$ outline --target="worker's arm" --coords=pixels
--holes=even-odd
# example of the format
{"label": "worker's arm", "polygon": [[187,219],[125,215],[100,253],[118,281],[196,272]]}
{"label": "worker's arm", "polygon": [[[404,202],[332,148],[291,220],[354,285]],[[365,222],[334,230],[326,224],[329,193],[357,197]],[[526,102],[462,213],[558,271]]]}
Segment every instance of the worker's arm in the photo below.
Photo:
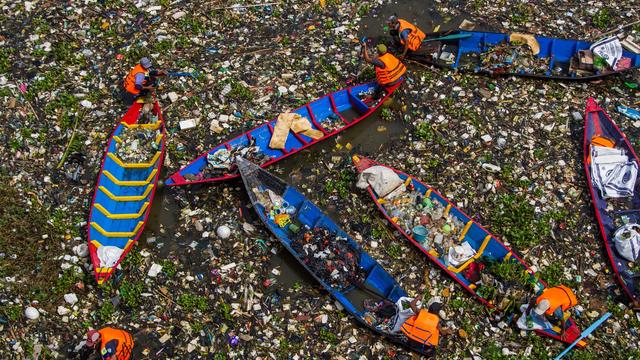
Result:
{"label": "worker's arm", "polygon": [[535,304],[536,299],[534,296],[530,301],[527,308],[525,312],[526,315],[529,316],[531,311]]}
{"label": "worker's arm", "polygon": [[367,43],[365,42],[364,41],[362,48],[362,54],[364,61],[370,64],[373,64],[373,62],[371,58],[368,53]]}
{"label": "worker's arm", "polygon": [[422,299],[422,295],[418,295],[409,303],[410,307],[414,314],[418,314],[419,311],[417,307],[417,302],[421,300]]}
{"label": "worker's arm", "polygon": [[405,57],[408,51],[409,47],[409,41],[407,40],[405,40],[405,42],[404,46],[403,51],[400,57],[401,61]]}

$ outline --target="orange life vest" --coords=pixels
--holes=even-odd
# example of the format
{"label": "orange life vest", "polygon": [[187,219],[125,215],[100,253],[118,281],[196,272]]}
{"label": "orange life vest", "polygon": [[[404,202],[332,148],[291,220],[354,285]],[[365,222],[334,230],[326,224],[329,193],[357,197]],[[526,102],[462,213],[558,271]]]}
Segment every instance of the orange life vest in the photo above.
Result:
{"label": "orange life vest", "polygon": [[615,146],[615,142],[603,136],[594,136],[591,140],[591,144],[593,145],[605,147],[614,148]]}
{"label": "orange life vest", "polygon": [[149,72],[143,67],[139,64],[132,69],[126,77],[124,81],[124,86],[125,90],[132,94],[136,95],[140,93],[140,90],[135,87],[135,79],[136,75],[140,73],[144,73],[146,76]]}
{"label": "orange life vest", "polygon": [[113,340],[117,340],[117,346],[115,356],[117,360],[129,360],[131,356],[134,343],[131,334],[126,331],[112,328],[106,327],[98,331],[101,336],[101,346],[100,350],[102,355],[105,347],[108,342]]}
{"label": "orange life vest", "polygon": [[406,68],[402,62],[393,55],[389,53],[382,54],[378,59],[384,63],[385,67],[383,70],[383,68],[375,67],[376,75],[377,80],[380,85],[385,85],[393,83],[405,74]]}
{"label": "orange life vest", "polygon": [[545,289],[536,301],[536,305],[545,299],[550,302],[550,306],[545,313],[547,315],[553,314],[555,310],[559,307],[561,307],[563,312],[570,308],[577,306],[578,302],[576,297],[572,290],[567,287],[563,285],[559,286]]}
{"label": "orange life vest", "polygon": [[439,340],[439,332],[438,327],[439,319],[438,315],[430,313],[427,310],[421,309],[417,316],[415,315],[406,320],[404,324],[402,325],[401,330],[408,338],[421,344],[429,344],[434,346],[438,346]]}
{"label": "orange life vest", "polygon": [[[408,45],[408,49],[412,51],[417,51],[426,37],[425,33],[418,28],[414,25],[402,19],[398,19],[399,24],[399,28],[398,33],[400,34],[407,29],[411,31],[407,39]],[[405,46],[405,40],[400,37],[400,43]]]}

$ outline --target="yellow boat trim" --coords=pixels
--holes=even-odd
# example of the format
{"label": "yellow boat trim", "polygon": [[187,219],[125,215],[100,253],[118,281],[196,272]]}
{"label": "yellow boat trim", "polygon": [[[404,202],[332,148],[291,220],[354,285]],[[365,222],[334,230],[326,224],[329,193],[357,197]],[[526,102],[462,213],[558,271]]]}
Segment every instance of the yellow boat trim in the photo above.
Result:
{"label": "yellow boat trim", "polygon": [[379,204],[385,204],[387,202],[386,199],[382,198],[379,198],[378,201]]}
{"label": "yellow boat trim", "polygon": [[466,235],[466,234],[472,225],[474,223],[470,220],[469,220],[463,229],[460,235],[458,240],[461,241],[463,240]]}
{"label": "yellow boat trim", "polygon": [[448,266],[448,270],[454,273],[459,273],[465,269],[473,262],[482,256],[488,244],[491,239],[491,235],[487,235],[483,241],[483,242],[478,250],[475,255],[468,260],[457,268],[450,266]]}
{"label": "yellow boat trim", "polygon": [[503,260],[506,261],[512,256],[512,252],[508,252],[505,256]]}
{"label": "yellow boat trim", "polygon": [[426,197],[430,197],[431,193],[432,193],[432,189],[430,188],[426,191],[425,196]]}
{"label": "yellow boat trim", "polygon": [[412,180],[410,176],[408,177],[407,177],[406,181],[405,179],[404,185],[407,186],[411,183]]}
{"label": "yellow boat trim", "polygon": [[91,240],[91,243],[97,248],[101,247],[102,245],[96,240]]}
{"label": "yellow boat trim", "polygon": [[150,124],[128,124],[125,122],[121,122],[122,125],[129,129],[133,129],[137,128],[144,129],[151,129],[153,130],[158,129],[162,122],[163,121],[157,121],[156,123]]}
{"label": "yellow boat trim", "polygon": [[107,153],[108,157],[118,164],[121,168],[122,167],[126,169],[137,168],[147,168],[151,167],[155,164],[159,157],[161,152],[157,151],[149,163],[125,163],[120,160],[115,154],[111,153],[112,152]]}
{"label": "yellow boat trim", "polygon": [[470,289],[475,290],[476,289],[476,285],[474,284],[470,284],[469,287]]}
{"label": "yellow boat trim", "polygon": [[139,201],[147,198],[154,186],[154,184],[149,184],[145,191],[142,195],[135,196],[129,195],[118,196],[111,193],[107,188],[103,186],[99,186],[99,190],[100,190],[111,199],[115,201],[121,202],[128,201]]}
{"label": "yellow boat trim", "polygon": [[[158,146],[159,145],[163,137],[163,135],[162,133],[158,133],[156,137],[155,142]],[[113,139],[120,144],[124,141],[117,135],[115,135],[114,134]]]}
{"label": "yellow boat trim", "polygon": [[156,145],[159,145],[163,137],[163,135],[164,134],[160,133],[156,136],[156,141],[155,139]]}
{"label": "yellow boat trim", "polygon": [[149,202],[145,202],[141,207],[138,213],[129,213],[113,214],[111,213],[99,203],[95,203],[94,206],[97,209],[104,215],[108,218],[117,220],[126,219],[134,219],[138,218],[142,216],[149,205]]}
{"label": "yellow boat trim", "polygon": [[103,229],[99,224],[95,222],[91,222],[91,226],[94,228],[104,236],[109,237],[131,237],[136,235],[136,234],[140,229],[143,225],[144,223],[143,221],[139,221],[135,228],[130,232],[109,232]]}
{"label": "yellow boat trim", "polygon": [[446,208],[444,212],[444,216],[448,216],[449,213],[452,207],[452,205],[453,204],[449,203]]}
{"label": "yellow boat trim", "polygon": [[112,174],[108,171],[104,169],[103,173],[106,177],[114,183],[119,186],[143,186],[149,184],[153,179],[157,173],[157,169],[153,169],[146,180],[119,180]]}
{"label": "yellow boat trim", "polygon": [[112,272],[114,268],[102,267],[104,268],[96,268],[95,272],[99,274],[108,274]]}
{"label": "yellow boat trim", "polygon": [[439,257],[439,256],[438,252],[434,249],[431,249],[427,252],[431,255],[435,257]]}

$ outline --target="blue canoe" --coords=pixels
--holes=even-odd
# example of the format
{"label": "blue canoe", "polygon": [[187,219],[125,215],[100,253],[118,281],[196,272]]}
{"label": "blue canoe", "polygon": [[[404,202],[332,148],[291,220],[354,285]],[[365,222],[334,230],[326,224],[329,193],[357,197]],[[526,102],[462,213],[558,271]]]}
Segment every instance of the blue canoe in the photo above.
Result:
{"label": "blue canoe", "polygon": [[[634,159],[636,163],[640,164],[639,160],[631,144],[625,135],[598,104],[591,98],[587,100],[584,128],[584,162],[586,175],[597,220],[599,224],[602,237],[616,277],[628,297],[636,306],[640,298],[640,273],[637,269],[637,265],[633,268],[633,263],[621,256],[615,247],[614,236],[617,229],[622,225],[625,220],[630,223],[640,223],[640,181],[636,180],[633,196],[620,199],[606,199],[594,184],[590,160],[591,141],[595,137],[604,137],[614,142],[616,148],[624,150],[629,159]],[[614,209],[607,210],[610,201]]]}
{"label": "blue canoe", "polygon": [[[258,147],[261,154],[267,159],[259,165],[265,167],[307,148],[363,121],[377,109],[402,83],[397,84],[384,90],[380,89],[375,82],[354,86],[334,92],[292,111],[310,120],[313,129],[321,131],[323,136],[315,140],[304,135],[290,132],[283,150],[271,149],[269,145],[277,119],[272,120],[219,145],[204,153],[187,165],[168,177],[164,184],[168,186],[174,186],[228,180],[239,176],[236,168],[211,175],[206,173],[208,166],[207,156],[224,149],[231,150],[252,145]],[[382,90],[382,97],[375,100],[371,98],[371,93]]]}
{"label": "blue canoe", "polygon": [[[592,70],[578,69],[577,62],[579,50],[588,50],[593,43],[586,41],[535,36],[539,47],[539,52],[535,55],[529,55],[534,61],[523,63],[519,61],[515,50],[511,48],[501,56],[490,58],[490,53],[502,44],[511,44],[510,39],[512,34],[472,31],[451,31],[428,34],[426,41],[417,53],[409,54],[408,58],[415,61],[445,68],[457,69],[461,71],[494,75],[517,76],[565,80],[592,80],[640,67],[640,55],[628,51],[623,49],[623,58],[629,58],[629,67],[619,71],[615,71],[611,68],[600,70]],[[451,39],[432,41],[428,40],[449,36]],[[576,66],[571,67],[572,60]]]}
{"label": "blue canoe", "polygon": [[[402,333],[395,335],[379,330],[365,319],[365,311],[360,303],[353,300],[368,297],[377,300],[385,299],[394,303],[407,294],[385,269],[370,256],[346,233],[320,209],[297,190],[258,166],[238,156],[236,162],[255,211],[267,227],[282,244],[329,293],[342,304],[344,308],[364,326],[396,343],[423,354],[429,354],[436,350],[431,346],[411,341]],[[301,254],[294,250],[292,242],[296,234],[290,230],[288,226],[282,227],[275,222],[271,212],[267,210],[258,194],[268,190],[289,204],[284,207],[295,208],[295,212],[291,216],[292,222],[302,227],[306,226],[310,229],[325,229],[336,236],[346,239],[349,245],[356,253],[357,265],[362,272],[364,281],[359,284],[354,281],[349,282],[348,286],[341,288],[334,287],[306,263]]]}
{"label": "blue canoe", "polygon": [[[541,290],[545,288],[546,284],[535,277],[534,272],[515,254],[494,236],[434,189],[405,173],[364,157],[354,156],[353,161],[359,174],[373,166],[380,166],[391,170],[404,180],[406,186],[411,186],[425,198],[434,203],[439,203],[444,210],[444,216],[451,215],[457,219],[461,225],[459,229],[453,229],[451,234],[456,234],[456,238],[459,243],[467,242],[476,253],[469,259],[456,267],[446,264],[447,254],[441,254],[429,245],[416,241],[410,229],[405,228],[405,224],[400,224],[386,209],[387,200],[378,196],[370,185],[368,191],[379,209],[392,226],[457,282],[489,308],[494,308],[498,305],[494,299],[490,299],[483,295],[485,291],[480,281],[470,281],[467,271],[471,268],[474,262],[482,263],[491,262],[502,263],[508,261],[521,266],[523,272],[529,275],[530,285]],[[580,330],[572,319],[568,317],[565,340],[560,337],[560,328],[556,327],[542,331],[536,331],[539,334],[563,341],[570,344],[580,336]],[[578,346],[583,347],[586,343],[580,342]],[[487,271],[488,267],[479,271]],[[524,304],[528,299],[523,299]]]}
{"label": "blue canoe", "polygon": [[[142,233],[149,214],[159,177],[165,150],[165,127],[159,103],[155,102],[152,113],[157,119],[155,123],[137,124],[140,117],[143,104],[135,102],[117,125],[109,138],[91,203],[88,225],[88,245],[97,283],[101,284],[108,279],[118,265],[124,258]],[[125,163],[116,154],[116,145],[122,142],[121,138],[123,131],[131,131],[135,129],[142,129],[155,132],[155,140],[153,153],[148,154],[148,163]]]}

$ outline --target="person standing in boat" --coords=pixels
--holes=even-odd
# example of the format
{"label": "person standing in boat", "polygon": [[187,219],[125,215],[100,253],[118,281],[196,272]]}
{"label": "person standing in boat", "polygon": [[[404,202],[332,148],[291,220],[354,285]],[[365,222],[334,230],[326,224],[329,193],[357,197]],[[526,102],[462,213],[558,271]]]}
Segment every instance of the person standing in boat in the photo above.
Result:
{"label": "person standing in boat", "polygon": [[402,47],[402,53],[399,58],[402,61],[409,51],[413,52],[417,52],[422,44],[422,41],[426,38],[426,34],[413,24],[405,20],[397,18],[397,16],[393,15],[388,19],[387,23],[390,29],[390,33],[393,39],[398,42]]}
{"label": "person standing in boat", "polygon": [[561,324],[561,337],[565,339],[566,321],[565,313],[570,309],[574,307],[578,304],[577,298],[571,289],[561,284],[560,286],[543,289],[542,294],[537,297],[532,298],[527,308],[526,313],[528,318],[533,313],[534,317],[538,317],[543,323],[546,318],[550,323]]}
{"label": "person standing in boat", "polygon": [[390,87],[404,80],[403,76],[406,72],[406,67],[398,58],[388,52],[386,45],[382,44],[377,45],[378,56],[373,58],[369,55],[366,41],[362,43],[362,55],[364,60],[375,67],[376,76],[378,84],[384,87]]}
{"label": "person standing in boat", "polygon": [[146,96],[155,90],[157,86],[156,78],[158,77],[167,76],[165,71],[152,69],[152,63],[150,59],[144,56],[140,61],[128,74],[125,78],[123,86],[124,88],[124,100],[127,105],[132,104],[137,99]]}

